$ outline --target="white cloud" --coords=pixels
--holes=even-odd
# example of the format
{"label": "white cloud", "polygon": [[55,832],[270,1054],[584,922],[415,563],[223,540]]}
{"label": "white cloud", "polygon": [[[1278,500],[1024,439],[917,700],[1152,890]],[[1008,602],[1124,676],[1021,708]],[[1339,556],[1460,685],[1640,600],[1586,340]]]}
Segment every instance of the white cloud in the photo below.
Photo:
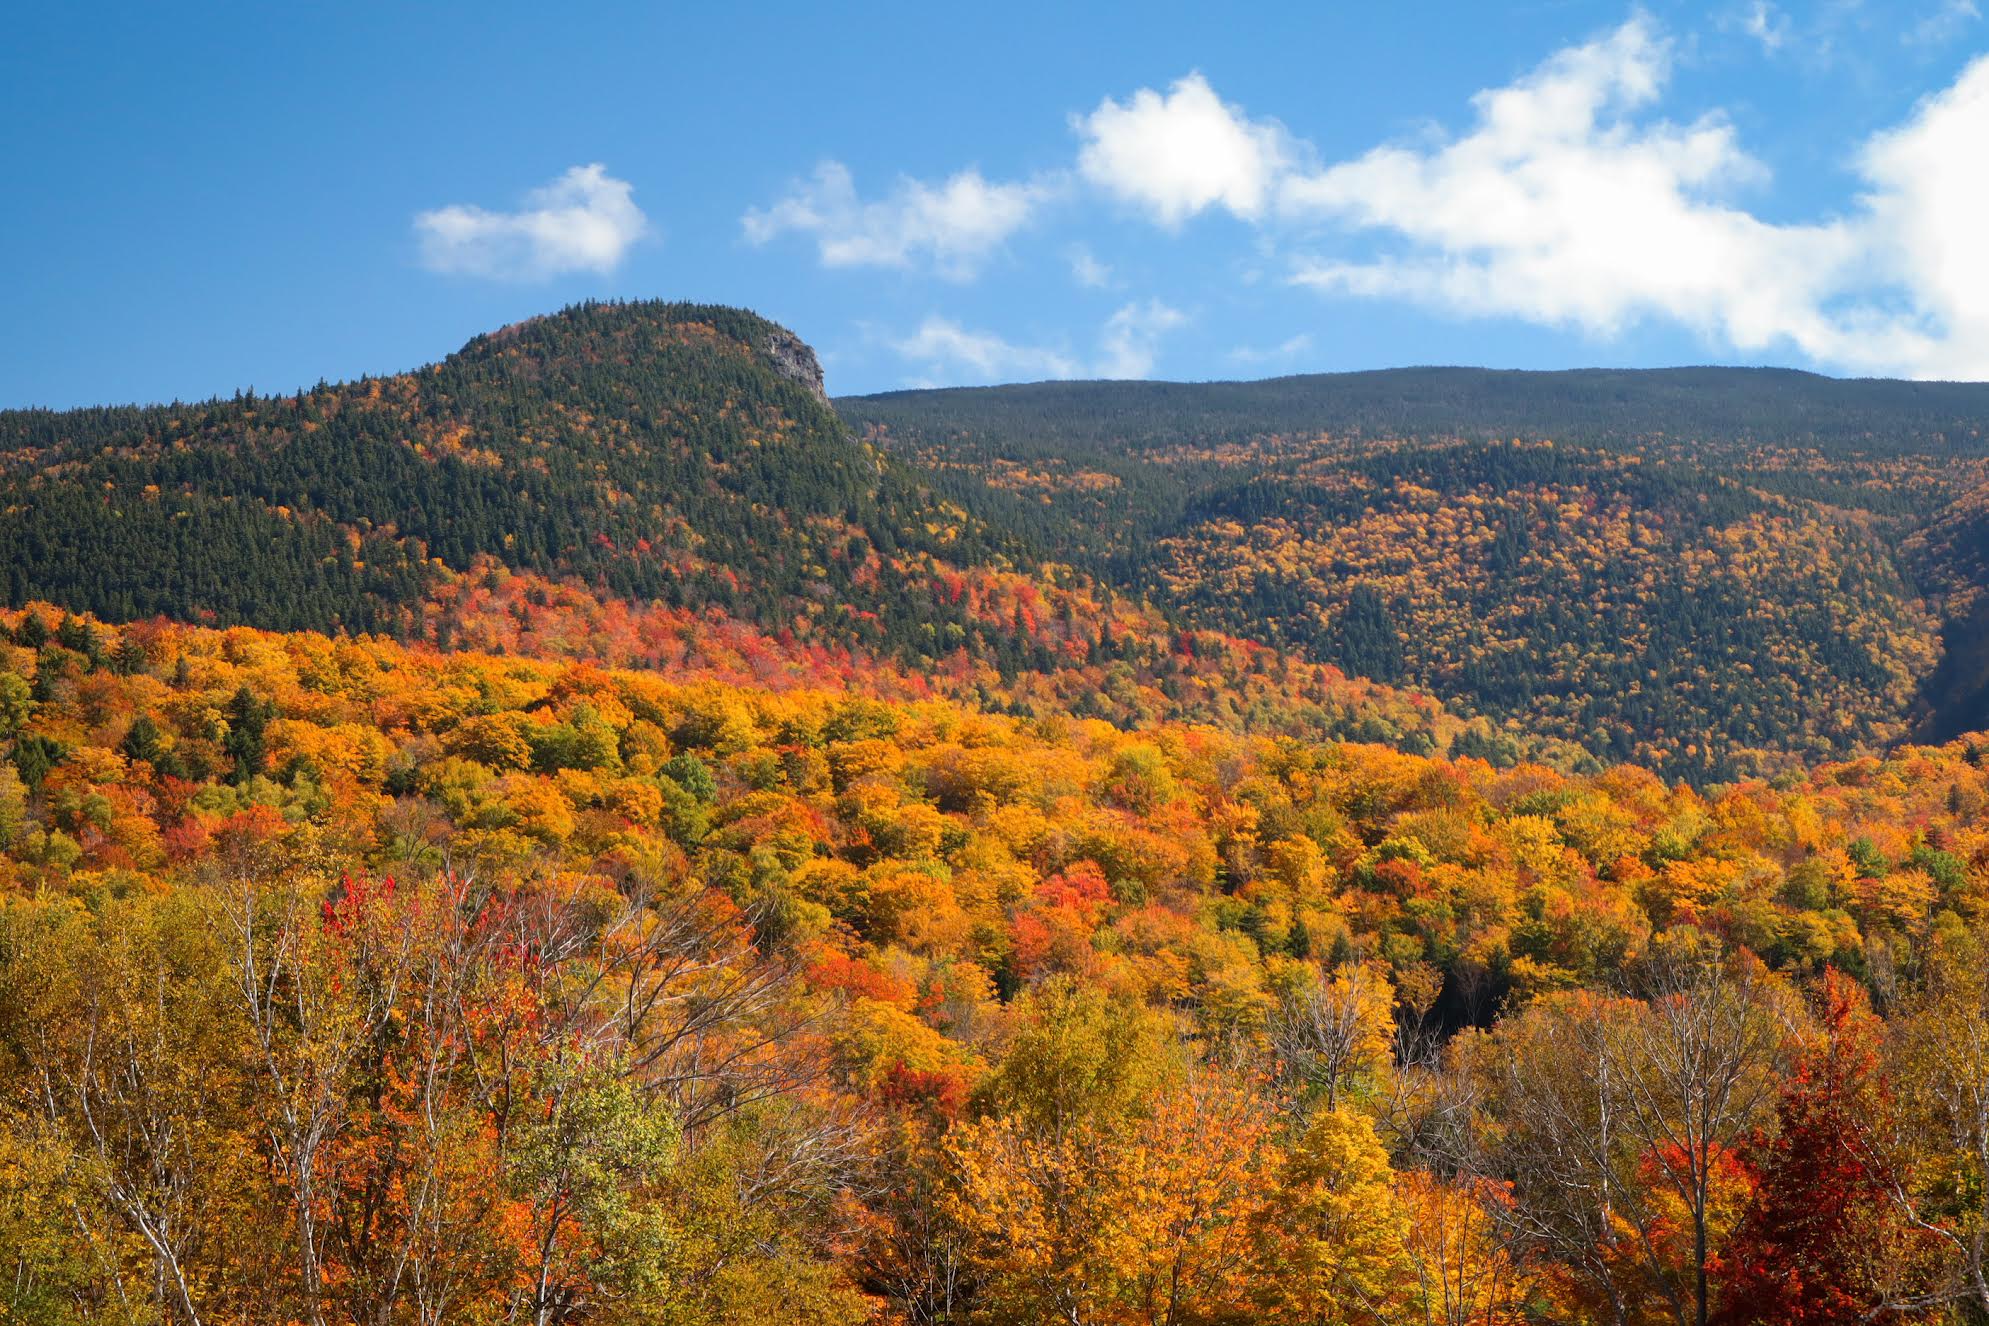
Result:
{"label": "white cloud", "polygon": [[1159,340],[1167,333],[1185,324],[1186,315],[1155,298],[1144,302],[1129,304],[1116,311],[1107,322],[1101,338],[1102,355],[1097,375],[1107,378],[1132,379],[1150,377],[1157,357]]}
{"label": "white cloud", "polygon": [[1112,277],[1111,267],[1100,261],[1084,246],[1078,244],[1067,251],[1073,278],[1078,284],[1087,288],[1101,289],[1110,285]]}
{"label": "white cloud", "polygon": [[1462,136],[1429,148],[1385,146],[1317,173],[1286,178],[1280,197],[1286,215],[1328,220],[1396,237],[1396,248],[1368,261],[1323,257],[1301,262],[1293,279],[1329,292],[1409,299],[1463,315],[1507,315],[1607,336],[1643,319],[1666,319],[1747,353],[1791,346],[1816,362],[1862,371],[1989,375],[1989,264],[1973,240],[1989,202],[1989,180],[1979,168],[1980,145],[1989,139],[1989,57],[1977,62],[1954,88],[1922,106],[1908,126],[1872,141],[1861,160],[1872,190],[1853,215],[1809,224],[1766,223],[1733,202],[1734,195],[1767,174],[1717,113],[1683,125],[1647,115],[1669,76],[1669,44],[1640,16],[1604,38],[1563,51],[1511,86],[1478,94],[1476,126]]}
{"label": "white cloud", "polygon": [[787,196],[765,209],[749,209],[742,222],[748,240],[759,245],[790,231],[814,236],[823,265],[909,268],[924,261],[948,279],[967,280],[1027,221],[1049,190],[1038,183],[990,183],[975,169],[962,170],[937,185],[902,177],[890,197],[865,203],[858,195],[850,171],[839,162],[825,161],[810,180],[798,182]]}
{"label": "white cloud", "polygon": [[892,343],[892,347],[906,359],[936,368],[946,366],[965,370],[973,379],[984,382],[1076,377],[1082,369],[1074,359],[1053,350],[1013,344],[994,334],[968,330],[952,320],[935,316],[927,318],[914,335]]}
{"label": "white cloud", "polygon": [[1189,321],[1186,315],[1155,298],[1123,305],[1101,326],[1098,356],[1089,362],[1062,350],[1013,343],[992,332],[971,330],[950,319],[936,315],[927,318],[911,336],[888,342],[897,353],[927,370],[914,384],[1068,379],[1084,376],[1103,378],[1140,378],[1150,376],[1162,337]]}
{"label": "white cloud", "polygon": [[608,175],[600,162],[571,168],[555,181],[528,194],[519,211],[495,213],[473,205],[453,204],[418,214],[414,220],[424,265],[433,271],[512,280],[542,279],[577,271],[609,272],[619,265],[628,248],[650,231],[646,216],[632,201],[632,185]]}
{"label": "white cloud", "polygon": [[[832,161],[774,206],[746,213],[745,233],[757,243],[791,231],[814,236],[825,264],[927,267],[955,280],[970,277],[1052,197],[1113,198],[1169,228],[1215,208],[1256,224],[1263,254],[1289,254],[1302,235],[1311,251],[1285,268],[1291,282],[1335,295],[1410,301],[1456,316],[1514,318],[1606,338],[1651,323],[1686,328],[1714,347],[1755,358],[1792,357],[1841,371],[1989,378],[1989,248],[1977,238],[1988,213],[1989,55],[1897,126],[1846,153],[1865,187],[1832,215],[1769,221],[1752,199],[1770,177],[1719,109],[1681,120],[1663,113],[1674,50],[1656,21],[1640,13],[1610,33],[1560,51],[1511,84],[1477,93],[1469,126],[1448,135],[1433,130],[1322,168],[1315,150],[1273,120],[1251,118],[1193,72],[1162,92],[1144,88],[1071,120],[1080,143],[1074,172],[1021,183],[991,182],[970,168],[936,184],[906,179],[885,199],[862,201],[847,170]],[[936,318],[898,348],[913,360],[995,377],[1150,374],[1163,337],[1186,319],[1151,299],[1120,308],[1102,329],[1096,358],[1019,345]],[[1870,17],[1849,0],[1826,5],[1797,25],[1771,0],[1739,0],[1724,21],[1773,51],[1822,62],[1843,26]],[[1112,272],[1081,245],[1063,250],[1079,285],[1107,286]],[[1930,33],[1972,20],[1978,0],[1937,0]]]}
{"label": "white cloud", "polygon": [[1167,94],[1141,88],[1123,105],[1108,96],[1091,115],[1074,118],[1073,126],[1083,140],[1077,166],[1084,179],[1118,199],[1148,209],[1159,223],[1172,227],[1212,206],[1220,206],[1247,220],[1259,217],[1268,205],[1277,176],[1290,164],[1295,149],[1283,129],[1272,121],[1251,121],[1240,109],[1223,103],[1202,75],[1193,72],[1175,83]]}
{"label": "white cloud", "polygon": [[1984,144],[1989,142],[1989,55],[1977,58],[1949,89],[1921,104],[1906,125],[1871,140],[1860,157],[1860,170],[1872,186],[1864,216],[1846,226],[1863,237],[1868,262],[1887,287],[1904,295],[1904,311],[1881,290],[1854,312],[1850,332],[1872,335],[1875,353],[1863,359],[1847,353],[1839,361],[1876,370],[1906,372],[1914,376],[1989,378],[1989,247],[1983,243],[1984,218],[1989,216],[1989,172],[1983,169]]}

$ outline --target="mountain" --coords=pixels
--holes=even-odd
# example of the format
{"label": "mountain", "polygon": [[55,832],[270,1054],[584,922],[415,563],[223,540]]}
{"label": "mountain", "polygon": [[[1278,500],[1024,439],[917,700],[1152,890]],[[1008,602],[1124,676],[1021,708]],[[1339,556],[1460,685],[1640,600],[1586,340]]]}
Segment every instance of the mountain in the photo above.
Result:
{"label": "mountain", "polygon": [[1369,436],[1648,441],[1668,436],[1704,440],[1919,447],[1980,445],[1989,426],[1989,384],[1834,378],[1788,369],[1709,367],[1540,371],[1439,367],[1410,368],[1213,382],[1059,381],[977,388],[920,389],[841,399],[839,408],[857,420],[891,421],[902,431],[994,434],[1007,446],[1020,446],[1025,432],[1038,440],[1135,447],[1162,439],[1240,440],[1296,432],[1358,433]]}
{"label": "mountain", "polygon": [[1454,706],[1697,781],[1775,770],[1790,751],[1819,757],[1981,726],[1989,650],[1977,616],[1989,488],[1989,385],[1836,380],[1783,370],[1715,369],[1531,373],[1432,368],[1202,384],[1084,382],[888,394],[839,401],[843,414],[866,438],[915,465],[971,513],[1034,537],[1053,555],[1172,609],[1185,623],[1237,632],[1385,681],[1429,690]]}
{"label": "mountain", "polygon": [[411,372],[298,392],[154,407],[0,413],[0,595],[128,621],[156,615],[212,624],[385,633],[433,643],[563,654],[755,681],[866,686],[895,696],[940,691],[1027,713],[1081,713],[1130,723],[1155,714],[1439,747],[1456,724],[1422,696],[1369,685],[1214,631],[1183,633],[1168,613],[1044,562],[1025,533],[979,518],[935,493],[926,474],[852,436],[827,403],[815,354],[790,332],[745,311],[680,303],[584,304],[480,336],[443,361]]}
{"label": "mountain", "polygon": [[1413,374],[1395,406],[1378,384],[1087,385],[827,403],[813,356],[791,333],[734,309],[589,304],[480,338],[438,366],[292,396],[0,418],[0,590],[39,601],[0,612],[0,1321],[199,1321],[916,1324],[1081,1321],[1980,1322],[1989,1308],[1989,1214],[1980,1198],[1989,1072],[1989,738],[1899,744],[1912,723],[1968,725],[1989,682],[1985,458],[1956,393],[1775,376],[1626,377],[1615,430],[1595,380]]}
{"label": "mountain", "polygon": [[426,368],[298,392],[165,406],[0,413],[0,594],[126,621],[159,615],[197,622],[353,632],[787,683],[838,683],[901,696],[936,690],[1009,712],[1191,721],[1572,763],[1630,760],[1702,784],[1982,726],[1989,651],[1982,553],[1989,502],[1989,386],[1836,380],[1782,370],[1524,373],[1430,368],[1233,383],[1060,383],[827,399],[815,355],[794,333],[740,309],[668,303],[588,304],[494,331]]}
{"label": "mountain", "polygon": [[921,506],[903,471],[848,437],[824,401],[813,355],[779,327],[737,310],[682,305],[586,306],[482,335],[445,361],[413,372],[278,396],[148,408],[0,414],[0,465],[9,517],[0,532],[11,600],[38,596],[126,619],[158,612],[278,626],[392,627],[443,569],[466,570],[482,555],[520,569],[582,576],[616,595],[770,610],[805,576],[836,582],[854,539],[936,546],[913,515]]}

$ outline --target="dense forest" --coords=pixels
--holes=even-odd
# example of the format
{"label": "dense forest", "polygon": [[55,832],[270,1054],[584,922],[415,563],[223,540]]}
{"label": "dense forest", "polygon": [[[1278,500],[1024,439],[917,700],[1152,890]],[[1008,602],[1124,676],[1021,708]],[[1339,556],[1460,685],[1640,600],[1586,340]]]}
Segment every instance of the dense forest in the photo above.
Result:
{"label": "dense forest", "polygon": [[1708,796],[1626,765],[1585,776],[1179,724],[998,716],[945,699],[883,700],[365,640],[154,623],[117,628],[41,606],[0,618],[0,1298],[11,1322],[639,1322],[1642,1323],[1989,1320],[1989,1152],[1989,767],[1977,743],[1905,749]]}
{"label": "dense forest", "polygon": [[1982,682],[1989,667],[1979,603],[1989,499],[1989,386],[1837,380],[1781,370],[1702,369],[1536,373],[1410,369],[1241,383],[1070,383],[888,394],[840,401],[843,414],[878,446],[908,459],[960,504],[1109,583],[1167,605],[1186,623],[1249,635],[1367,677],[1428,690],[1452,706],[1699,782],[1776,771],[1791,752],[1813,759],[1989,725]]}
{"label": "dense forest", "polygon": [[994,387],[904,391],[843,399],[841,407],[854,418],[887,421],[900,432],[985,437],[1004,449],[1035,441],[1040,452],[1089,449],[1146,445],[1161,438],[1248,443],[1267,436],[1322,433],[1388,437],[1644,442],[1667,437],[1781,445],[1921,450],[1937,446],[1978,451],[1989,438],[1989,384],[1834,379],[1794,370],[1709,367],[1645,370],[1506,371],[1468,368],[1423,367],[1233,382],[1052,382]]}
{"label": "dense forest", "polygon": [[248,395],[196,405],[0,415],[0,469],[6,476],[0,543],[14,600],[34,595],[121,617],[199,613],[223,623],[393,629],[445,569],[465,570],[482,554],[516,568],[577,575],[614,595],[775,617],[813,585],[846,599],[849,575],[874,551],[931,550],[953,541],[978,554],[972,531],[931,522],[904,473],[850,439],[806,377],[773,354],[785,332],[737,310],[692,306],[587,306],[480,337],[444,362],[413,373],[270,398]]}
{"label": "dense forest", "polygon": [[811,352],[784,330],[737,309],[588,304],[481,337],[442,363],[400,376],[193,404],[0,418],[0,1321],[46,1326],[903,1323],[913,1326],[1758,1326],[1794,1322],[1989,1326],[1989,564],[1989,389],[1743,373],[1517,375],[1438,370],[1250,384],[1067,384],[828,401]]}
{"label": "dense forest", "polygon": [[[524,575],[545,596],[765,641],[764,654],[849,657],[852,671],[994,672],[990,708],[1137,718],[1127,687],[1208,668],[1180,639],[1199,636],[1232,660],[1216,689],[1168,683],[1170,715],[1255,730],[1355,736],[1349,727],[1281,726],[1289,670],[1321,667],[1438,703],[1472,732],[1467,751],[1548,757],[1570,768],[1629,759],[1702,785],[1983,727],[1989,651],[1982,551],[1989,528],[1989,389],[1963,384],[1840,382],[1799,373],[1714,369],[1536,374],[1430,369],[1238,383],[1062,383],[826,401],[812,352],[782,328],[734,308],[641,303],[582,305],[480,337],[440,363],[405,374],[300,392],[146,408],[0,414],[0,594],[128,621],[156,614],[213,624],[381,633],[446,646],[509,632],[462,614],[503,597],[481,587]],[[1264,702],[1230,703],[1231,683],[1251,668]]]}
{"label": "dense forest", "polygon": [[[1459,728],[1420,692],[1398,694],[1231,631],[1180,629],[1176,615],[1027,552],[1027,541],[938,497],[916,472],[850,436],[823,398],[813,354],[783,330],[739,310],[687,305],[586,305],[481,337],[444,363],[410,374],[299,393],[139,409],[0,413],[0,590],[15,605],[38,599],[124,621],[156,615],[212,624],[376,632],[448,646],[461,642],[657,666],[717,669],[732,677],[902,688],[912,678],[1000,709],[1095,715],[1125,722],[1161,715],[1441,748]],[[1479,723],[1468,727],[1473,748],[1544,752],[1554,739]]]}

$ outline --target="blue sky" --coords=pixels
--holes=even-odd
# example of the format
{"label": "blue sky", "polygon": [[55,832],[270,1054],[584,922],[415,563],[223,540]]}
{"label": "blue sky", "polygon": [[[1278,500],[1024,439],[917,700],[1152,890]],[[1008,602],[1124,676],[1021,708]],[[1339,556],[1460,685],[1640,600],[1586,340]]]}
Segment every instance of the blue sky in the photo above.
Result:
{"label": "blue sky", "polygon": [[1989,25],[1968,0],[1543,3],[1511,5],[867,5],[266,5],[17,5],[0,60],[0,405],[67,405],[280,390],[438,359],[475,333],[585,297],[670,297],[745,304],[792,327],[822,351],[833,392],[1062,376],[1239,377],[1423,363],[1535,366],[1780,363],[1850,374],[1989,378],[1989,260],[1977,238],[1989,213]]}

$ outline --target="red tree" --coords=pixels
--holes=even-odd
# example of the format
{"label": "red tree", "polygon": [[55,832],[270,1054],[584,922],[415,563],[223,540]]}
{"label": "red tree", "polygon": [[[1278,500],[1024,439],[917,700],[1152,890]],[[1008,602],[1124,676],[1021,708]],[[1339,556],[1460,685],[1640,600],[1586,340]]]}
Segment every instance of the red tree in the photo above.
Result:
{"label": "red tree", "polygon": [[1889,1090],[1878,1068],[1876,1024],[1860,987],[1834,970],[1827,973],[1822,994],[1823,1036],[1799,1057],[1777,1103],[1778,1128],[1772,1136],[1757,1138],[1749,1151],[1759,1180],[1722,1258],[1724,1288],[1714,1320],[1719,1326],[1900,1321],[1904,1315],[1884,1308],[1888,1257],[1903,1253],[1901,1221],[1890,1199],[1895,1166],[1878,1141],[1890,1104]]}

